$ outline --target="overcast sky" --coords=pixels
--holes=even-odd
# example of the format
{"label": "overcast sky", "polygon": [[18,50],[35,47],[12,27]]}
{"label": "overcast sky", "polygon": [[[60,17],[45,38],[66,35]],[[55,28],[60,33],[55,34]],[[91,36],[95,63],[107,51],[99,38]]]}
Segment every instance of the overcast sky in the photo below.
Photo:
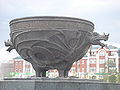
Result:
{"label": "overcast sky", "polygon": [[2,50],[5,50],[4,43],[5,40],[9,39],[9,35],[10,31],[9,26],[9,21],[16,18],[31,16],[60,16],[75,17],[85,19],[92,21],[95,25],[95,31],[101,34],[104,32],[107,34],[108,33],[110,33],[110,37],[107,43],[116,45],[120,47],[120,0],[0,0],[0,39],[0,59],[5,55],[1,56]]}

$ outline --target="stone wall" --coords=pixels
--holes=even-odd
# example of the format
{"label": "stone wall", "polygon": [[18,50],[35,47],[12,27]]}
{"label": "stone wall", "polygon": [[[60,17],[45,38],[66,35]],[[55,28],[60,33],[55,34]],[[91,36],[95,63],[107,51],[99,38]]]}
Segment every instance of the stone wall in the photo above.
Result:
{"label": "stone wall", "polygon": [[120,84],[106,83],[95,81],[75,79],[38,79],[34,80],[30,79],[32,80],[6,80],[0,81],[0,90],[120,90]]}

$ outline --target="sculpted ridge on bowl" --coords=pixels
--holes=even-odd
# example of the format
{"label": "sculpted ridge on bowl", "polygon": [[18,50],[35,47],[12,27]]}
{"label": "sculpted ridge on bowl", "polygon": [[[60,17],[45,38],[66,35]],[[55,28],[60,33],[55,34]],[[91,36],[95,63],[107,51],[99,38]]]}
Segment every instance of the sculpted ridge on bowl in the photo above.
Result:
{"label": "sculpted ridge on bowl", "polygon": [[99,41],[102,40],[108,40],[108,36],[110,35],[99,35],[98,33],[94,32],[93,33],[94,27],[94,26],[92,22],[85,20],[76,18],[64,17],[57,17],[53,16],[47,17],[49,16],[45,16],[41,17],[30,17],[15,19],[10,22],[10,26],[11,34],[10,32],[11,40],[6,41],[5,44],[6,46],[10,46],[7,51],[11,51],[12,49],[16,49],[16,50],[23,59],[31,63],[36,72],[36,75],[39,76],[45,76],[45,72],[50,69],[56,69],[59,71],[59,75],[60,77],[64,77],[68,76],[68,72],[74,62],[81,59],[86,53],[91,45],[99,45],[103,47],[105,46],[104,44]]}

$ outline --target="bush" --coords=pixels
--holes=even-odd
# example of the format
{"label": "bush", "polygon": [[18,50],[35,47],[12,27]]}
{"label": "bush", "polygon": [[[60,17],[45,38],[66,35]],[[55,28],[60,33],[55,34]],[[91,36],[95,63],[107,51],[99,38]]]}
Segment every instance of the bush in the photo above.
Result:
{"label": "bush", "polygon": [[109,78],[108,76],[105,76],[103,79],[104,82],[108,82]]}
{"label": "bush", "polygon": [[120,83],[120,75],[118,75],[117,82]]}
{"label": "bush", "polygon": [[114,75],[110,75],[112,76],[109,76],[109,82],[116,83],[117,79],[118,78]]}

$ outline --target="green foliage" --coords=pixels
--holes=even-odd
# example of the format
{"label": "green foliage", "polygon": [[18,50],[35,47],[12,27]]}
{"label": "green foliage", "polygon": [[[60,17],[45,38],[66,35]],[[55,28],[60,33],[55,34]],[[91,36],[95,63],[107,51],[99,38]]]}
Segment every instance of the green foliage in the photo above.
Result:
{"label": "green foliage", "polygon": [[117,83],[120,83],[120,75],[118,75],[117,78]]}
{"label": "green foliage", "polygon": [[104,82],[108,82],[109,78],[108,75],[106,76],[104,76],[103,80]]}
{"label": "green foliage", "polygon": [[120,74],[119,73],[117,74],[113,74],[109,76],[107,75],[108,76],[104,76],[103,81],[106,82],[116,83],[120,83]]}
{"label": "green foliage", "polygon": [[96,76],[92,76],[92,79],[96,79]]}
{"label": "green foliage", "polygon": [[13,72],[9,72],[5,74],[5,77],[11,77],[15,76],[15,73]]}
{"label": "green foliage", "polygon": [[112,76],[109,76],[109,82],[116,83],[117,79],[118,78],[114,75],[110,75]]}

